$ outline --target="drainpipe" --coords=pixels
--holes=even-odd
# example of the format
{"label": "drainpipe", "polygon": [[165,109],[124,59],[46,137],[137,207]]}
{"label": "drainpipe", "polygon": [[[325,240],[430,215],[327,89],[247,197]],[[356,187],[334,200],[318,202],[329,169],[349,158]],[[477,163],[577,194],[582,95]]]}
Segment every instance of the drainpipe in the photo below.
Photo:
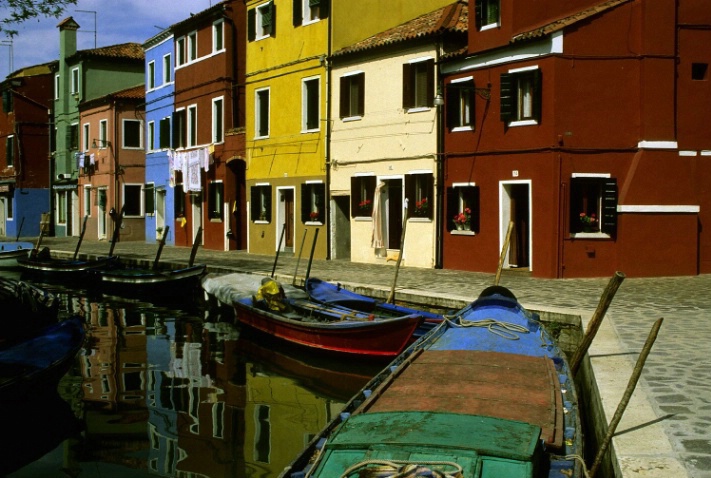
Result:
{"label": "drainpipe", "polygon": [[[436,199],[435,222],[435,269],[443,269],[443,243],[442,220],[444,212],[444,189],[443,185],[444,177],[443,113],[444,105],[437,105],[436,110],[436,153],[435,157],[436,167]],[[441,42],[437,42],[436,49],[436,92],[442,95],[444,90],[440,73],[440,56]]]}
{"label": "drainpipe", "polygon": [[330,233],[326,234],[326,254],[329,261],[332,257],[332,238],[334,230],[333,219],[330,214],[332,210],[331,205],[330,182],[331,175],[330,170],[331,164],[330,160],[331,126],[331,112],[330,108],[332,91],[331,84],[331,71],[330,60],[332,44],[332,29],[334,9],[332,4],[328,22],[327,45],[327,54],[324,60],[326,85],[326,127],[325,150],[326,180],[325,192],[326,196],[324,207],[326,207],[325,216],[328,220]]}
{"label": "drainpipe", "polygon": [[48,139],[48,174],[49,172],[48,183],[49,194],[48,197],[48,210],[49,218],[47,236],[54,236],[54,194],[53,190],[54,176],[54,164],[55,158],[52,151],[53,139],[56,135],[54,128],[53,113],[51,109],[47,109],[48,119],[48,128],[49,132]]}

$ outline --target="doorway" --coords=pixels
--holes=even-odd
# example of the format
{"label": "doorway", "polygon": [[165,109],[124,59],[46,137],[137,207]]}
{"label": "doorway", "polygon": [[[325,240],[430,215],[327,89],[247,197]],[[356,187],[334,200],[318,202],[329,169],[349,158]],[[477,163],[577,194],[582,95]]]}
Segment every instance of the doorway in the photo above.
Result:
{"label": "doorway", "polygon": [[284,234],[284,239],[282,243],[282,252],[294,252],[294,222],[295,216],[294,189],[292,186],[287,188],[278,188],[277,193],[279,201],[277,211],[277,248],[282,234]]}
{"label": "doorway", "polygon": [[[166,190],[164,189],[156,189],[156,231],[165,231],[165,220]],[[160,239],[162,232],[159,234],[157,234],[157,238]]]}
{"label": "doorway", "polygon": [[107,192],[107,188],[99,188],[97,191],[98,217],[98,229],[97,234],[99,240],[103,240],[107,239],[107,221],[106,216]]}
{"label": "doorway", "polygon": [[332,201],[332,223],[334,231],[332,245],[332,258],[336,259],[351,260],[351,234],[350,211],[351,196],[333,196]]}
{"label": "doorway", "polygon": [[[190,195],[191,206],[192,220],[192,235],[190,239],[191,240],[190,245],[194,244],[198,231],[202,224],[202,194],[200,193],[192,192]],[[203,245],[202,236],[202,232],[200,237],[198,237],[198,241]]]}
{"label": "doorway", "polygon": [[0,236],[6,236],[6,207],[7,207],[6,203],[7,197],[5,196],[0,196]]}
{"label": "doorway", "polygon": [[504,267],[514,269],[525,269],[532,270],[531,252],[532,246],[531,224],[532,220],[531,201],[531,186],[530,181],[502,183],[501,193],[500,248],[504,245],[509,225],[513,224],[508,250],[505,258]]}

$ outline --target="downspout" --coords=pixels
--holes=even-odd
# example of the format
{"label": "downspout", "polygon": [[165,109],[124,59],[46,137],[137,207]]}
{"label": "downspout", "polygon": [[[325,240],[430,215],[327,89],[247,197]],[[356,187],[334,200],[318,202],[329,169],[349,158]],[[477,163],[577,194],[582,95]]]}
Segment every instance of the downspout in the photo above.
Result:
{"label": "downspout", "polygon": [[54,164],[55,158],[53,154],[53,140],[56,136],[53,119],[53,113],[51,108],[47,108],[49,136],[48,137],[48,164],[49,176],[47,185],[49,190],[48,199],[48,211],[49,217],[47,236],[54,236],[54,192],[53,188],[54,168]]}
{"label": "downspout", "polygon": [[325,150],[326,182],[325,191],[327,199],[324,205],[326,208],[325,217],[329,218],[329,232],[326,236],[326,254],[329,261],[332,257],[332,240],[334,229],[334,221],[330,214],[332,210],[331,206],[330,181],[331,176],[330,171],[331,164],[330,160],[331,142],[331,111],[330,107],[331,101],[331,70],[330,61],[332,45],[332,30],[334,10],[332,1],[330,15],[328,23],[327,44],[327,54],[324,60],[326,85],[326,127]]}
{"label": "downspout", "polygon": [[[444,204],[444,189],[443,185],[444,177],[443,113],[444,105],[436,106],[436,153],[435,157],[436,167],[436,200],[435,223],[435,269],[443,269],[443,240],[442,223]],[[436,91],[439,95],[443,93],[442,83],[440,71],[441,41],[441,37],[437,43],[436,48]]]}

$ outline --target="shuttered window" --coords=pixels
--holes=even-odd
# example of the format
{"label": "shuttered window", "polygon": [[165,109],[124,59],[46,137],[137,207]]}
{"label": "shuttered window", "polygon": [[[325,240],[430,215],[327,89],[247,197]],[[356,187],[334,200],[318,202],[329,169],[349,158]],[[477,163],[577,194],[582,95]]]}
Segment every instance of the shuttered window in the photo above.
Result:
{"label": "shuttered window", "polygon": [[362,117],[364,114],[364,73],[357,73],[344,76],[340,78],[340,102],[339,115],[341,119],[345,118]]}
{"label": "shuttered window", "polygon": [[272,213],[271,209],[272,199],[272,185],[259,185],[257,186],[252,186],[250,192],[250,215],[252,221],[256,221],[271,222]]}
{"label": "shuttered window", "polygon": [[301,189],[301,219],[303,223],[312,222],[325,223],[325,183],[317,182],[319,183],[303,183]]}
{"label": "shuttered window", "polygon": [[532,123],[540,123],[541,115],[542,87],[542,75],[540,69],[536,68],[520,72],[502,74],[500,77],[500,92],[501,96],[500,109],[500,117],[502,121],[510,123],[520,121],[528,121]]}
{"label": "shuttered window", "polygon": [[571,178],[570,189],[570,234],[589,233],[600,233],[615,236],[617,223],[617,197],[618,191],[616,179],[604,177],[589,177],[584,176]]}
{"label": "shuttered window", "polygon": [[376,176],[355,176],[351,178],[351,217],[371,217],[373,210],[373,204],[376,182]]}
{"label": "shuttered window", "polygon": [[403,64],[403,109],[432,107],[434,99],[434,58],[421,61]]}

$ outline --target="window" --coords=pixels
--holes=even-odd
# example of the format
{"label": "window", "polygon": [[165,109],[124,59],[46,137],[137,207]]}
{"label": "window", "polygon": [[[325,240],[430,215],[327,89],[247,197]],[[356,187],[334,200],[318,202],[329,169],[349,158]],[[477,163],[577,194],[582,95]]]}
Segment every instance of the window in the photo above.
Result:
{"label": "window", "polygon": [[12,90],[8,89],[2,90],[2,96],[3,112],[8,113],[13,111],[13,104],[14,96]]}
{"label": "window", "polygon": [[188,50],[188,61],[192,62],[198,58],[197,41],[197,32],[193,32],[188,35],[188,42],[187,46]]}
{"label": "window", "polygon": [[319,131],[320,107],[320,79],[318,78],[310,78],[302,80],[302,131]]}
{"label": "window", "polygon": [[208,188],[208,209],[209,219],[212,221],[223,221],[224,197],[224,187],[222,181],[210,181]]}
{"label": "window", "polygon": [[475,9],[475,16],[476,28],[479,30],[484,30],[495,27],[499,25],[500,0],[476,0]]}
{"label": "window", "polygon": [[188,107],[187,114],[187,141],[189,147],[193,147],[197,145],[197,105],[192,105]]}
{"label": "window", "polygon": [[270,97],[269,99],[270,92],[268,88],[264,89],[256,90],[255,94],[256,98],[255,104],[256,110],[255,114],[256,126],[255,137],[260,138],[269,137],[269,109]]}
{"label": "window", "polygon": [[271,222],[271,203],[272,185],[256,185],[251,188],[251,193],[250,212],[252,221],[258,221]]}
{"label": "window", "polygon": [[258,40],[275,35],[276,17],[275,19],[276,12],[274,6],[274,2],[270,1],[248,11],[248,40],[251,41]]}
{"label": "window", "polygon": [[312,222],[325,223],[325,183],[320,182],[309,182],[302,184],[301,197],[301,219],[303,223]]}
{"label": "window", "polygon": [[254,445],[254,461],[267,464],[271,462],[271,445],[272,441],[271,428],[271,418],[269,405],[258,405],[254,411],[255,436]]}
{"label": "window", "polygon": [[471,231],[475,233],[479,232],[479,188],[472,183],[455,183],[447,189],[447,212],[446,216],[449,220],[446,221],[447,230]]}
{"label": "window", "polygon": [[76,151],[79,147],[79,125],[76,123],[70,125],[68,132],[69,136],[67,141],[69,149],[72,151]]}
{"label": "window", "polygon": [[408,217],[416,217],[432,219],[434,206],[433,195],[433,187],[434,181],[432,172],[409,174],[405,175],[405,194],[408,201]]}
{"label": "window", "polygon": [[55,95],[54,96],[55,100],[59,99],[60,87],[60,75],[55,75],[54,87],[55,91]]}
{"label": "window", "polygon": [[56,199],[56,220],[57,224],[65,225],[67,221],[66,219],[66,215],[67,195],[69,191],[63,190],[57,192]]}
{"label": "window", "polygon": [[708,67],[708,63],[692,63],[692,67],[691,74],[692,80],[698,81],[702,81],[707,79]]}
{"label": "window", "polygon": [[171,144],[171,124],[170,117],[166,117],[161,119],[159,123],[159,145],[161,149],[165,149],[170,148]]}
{"label": "window", "polygon": [[99,148],[106,148],[107,142],[107,120],[100,120],[99,125]]}
{"label": "window", "polygon": [[213,23],[213,33],[212,38],[213,44],[212,46],[213,52],[218,52],[224,49],[224,23],[221,19],[220,21]]}
{"label": "window", "polygon": [[71,94],[74,95],[78,95],[80,86],[79,83],[79,68],[75,68],[71,70]]}
{"label": "window", "polygon": [[417,60],[403,65],[403,108],[406,109],[432,107],[434,98],[434,59],[430,58],[425,60]]}
{"label": "window", "polygon": [[536,67],[512,70],[508,73],[502,74],[500,78],[501,92],[501,120],[509,123],[509,126],[536,124],[540,122],[541,106],[541,71]]}
{"label": "window", "polygon": [[123,205],[125,217],[142,217],[143,213],[142,195],[143,184],[123,184]]}
{"label": "window", "polygon": [[340,82],[340,110],[339,115],[341,119],[345,118],[362,117],[364,114],[364,72],[355,72],[341,77]]}
{"label": "window", "polygon": [[141,133],[142,124],[140,120],[136,120],[124,119],[122,122],[123,128],[123,132],[122,136],[123,140],[123,148],[142,148]]}
{"label": "window", "polygon": [[85,152],[89,150],[90,132],[90,125],[88,124],[84,124],[83,126],[82,139],[82,151],[86,151]]}
{"label": "window", "polygon": [[293,26],[299,26],[315,22],[321,19],[327,18],[329,13],[329,0],[293,0]]}
{"label": "window", "polygon": [[351,178],[351,217],[371,217],[373,209],[373,202],[376,183],[376,176],[355,176]]}
{"label": "window", "polygon": [[14,157],[15,153],[14,149],[14,135],[8,135],[6,138],[6,167],[13,167],[14,163]]}
{"label": "window", "polygon": [[184,217],[185,213],[185,196],[183,186],[182,184],[176,184],[174,191],[174,214],[175,218]]}
{"label": "window", "polygon": [[147,149],[150,151],[154,149],[155,141],[155,123],[152,121],[150,121],[147,126]]}
{"label": "window", "polygon": [[446,118],[447,126],[451,132],[464,129],[472,129],[474,124],[474,103],[475,94],[473,78],[469,77],[464,79],[453,81],[447,85]]}
{"label": "window", "polygon": [[570,186],[570,203],[571,207],[570,214],[570,234],[589,233],[602,233],[612,236],[616,231],[617,211],[617,184],[615,179],[606,174],[599,175],[593,174],[573,174]]}
{"label": "window", "polygon": [[166,84],[170,83],[172,80],[172,73],[171,56],[172,55],[168,54],[163,57],[163,83]]}
{"label": "window", "polygon": [[84,186],[83,193],[84,216],[91,216],[91,186],[86,185],[88,186]]}
{"label": "window", "polygon": [[187,114],[185,109],[183,109],[173,112],[172,131],[172,149],[184,148],[187,144],[186,137],[187,126],[186,128],[186,123]]}
{"label": "window", "polygon": [[222,97],[213,99],[212,104],[212,143],[220,143],[224,141],[224,115],[223,108],[224,102]]}
{"label": "window", "polygon": [[176,48],[177,66],[183,66],[186,62],[186,53],[185,46],[186,42],[184,37],[180,37],[176,42]]}
{"label": "window", "polygon": [[145,214],[151,216],[155,215],[155,183],[146,183],[143,190],[144,192],[144,206]]}
{"label": "window", "polygon": [[148,63],[147,74],[147,79],[146,83],[147,85],[147,89],[151,90],[155,88],[155,63],[156,62],[152,61]]}

